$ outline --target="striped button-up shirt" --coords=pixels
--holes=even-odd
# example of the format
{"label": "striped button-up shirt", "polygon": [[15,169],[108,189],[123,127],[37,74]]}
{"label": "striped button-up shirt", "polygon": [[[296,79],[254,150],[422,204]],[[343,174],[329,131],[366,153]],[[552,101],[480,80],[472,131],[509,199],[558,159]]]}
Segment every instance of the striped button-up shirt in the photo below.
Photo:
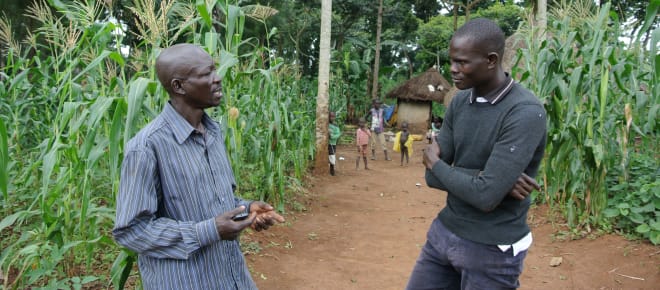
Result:
{"label": "striped button-up shirt", "polygon": [[202,122],[206,129],[205,135],[195,129],[168,103],[161,114],[138,133],[126,146],[117,201],[116,220],[113,235],[116,241],[123,246],[138,253],[138,262],[144,289],[242,289],[256,289],[245,262],[237,240],[230,241],[222,240],[217,232],[214,218],[247,202],[234,196],[235,179],[226,152],[223,135],[217,123],[204,114]]}

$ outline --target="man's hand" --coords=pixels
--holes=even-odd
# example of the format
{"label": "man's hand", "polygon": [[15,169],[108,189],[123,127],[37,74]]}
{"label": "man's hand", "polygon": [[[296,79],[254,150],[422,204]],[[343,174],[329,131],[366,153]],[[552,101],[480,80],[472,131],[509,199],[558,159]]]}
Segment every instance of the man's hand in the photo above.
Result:
{"label": "man's hand", "polygon": [[433,165],[440,159],[441,149],[435,138],[432,138],[432,143],[428,145],[424,151],[423,152],[423,162],[424,166],[428,169],[432,169]]}
{"label": "man's hand", "polygon": [[524,200],[527,196],[536,189],[537,190],[541,189],[535,180],[524,173],[517,179],[515,184],[509,193],[509,196],[519,200]]}
{"label": "man's hand", "polygon": [[224,213],[216,217],[215,220],[216,228],[222,240],[235,240],[239,235],[242,230],[251,225],[254,221],[257,214],[251,212],[247,218],[239,221],[235,221],[231,218],[245,210],[245,206],[241,206],[230,211]]}
{"label": "man's hand", "polygon": [[255,231],[267,230],[268,228],[276,223],[281,223],[285,221],[283,217],[276,212],[272,206],[264,202],[260,201],[255,201],[251,203],[250,210],[250,214],[256,214],[256,218],[254,220],[251,224],[252,229],[257,230]]}

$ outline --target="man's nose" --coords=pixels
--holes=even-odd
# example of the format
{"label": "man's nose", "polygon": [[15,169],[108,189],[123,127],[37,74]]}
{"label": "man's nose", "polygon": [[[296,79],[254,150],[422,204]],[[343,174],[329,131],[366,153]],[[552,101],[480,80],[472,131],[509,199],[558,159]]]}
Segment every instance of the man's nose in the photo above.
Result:
{"label": "man's nose", "polygon": [[458,74],[458,72],[457,65],[453,62],[451,62],[450,65],[450,72],[452,75],[457,74]]}

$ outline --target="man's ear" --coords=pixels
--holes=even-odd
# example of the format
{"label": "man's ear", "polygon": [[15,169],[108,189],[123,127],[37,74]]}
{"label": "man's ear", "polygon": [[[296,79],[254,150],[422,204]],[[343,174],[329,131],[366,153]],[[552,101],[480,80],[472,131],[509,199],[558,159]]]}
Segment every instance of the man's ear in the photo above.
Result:
{"label": "man's ear", "polygon": [[491,69],[496,67],[500,60],[500,57],[498,53],[494,52],[490,52],[487,57],[488,61],[488,67],[491,68]]}
{"label": "man's ear", "polygon": [[174,78],[174,79],[171,80],[171,84],[172,92],[177,93],[175,94],[183,95],[185,94],[185,90],[182,85],[182,81],[179,79]]}

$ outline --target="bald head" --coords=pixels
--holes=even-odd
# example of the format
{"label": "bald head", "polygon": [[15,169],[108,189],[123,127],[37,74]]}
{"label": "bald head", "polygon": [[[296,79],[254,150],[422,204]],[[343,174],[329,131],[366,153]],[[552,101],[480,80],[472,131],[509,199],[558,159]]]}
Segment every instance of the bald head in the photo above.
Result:
{"label": "bald head", "polygon": [[462,39],[468,39],[472,41],[475,47],[481,47],[482,51],[486,54],[493,52],[497,53],[501,59],[504,51],[505,43],[505,37],[503,32],[497,24],[491,20],[483,18],[477,18],[467,22],[457,30],[452,38],[453,39],[461,38]]}
{"label": "bald head", "polygon": [[188,75],[190,75],[195,67],[194,64],[204,61],[212,60],[211,59],[210,55],[199,46],[191,44],[182,43],[174,45],[163,50],[156,59],[156,70],[157,76],[160,82],[167,91],[172,95],[172,82],[176,79],[186,79]]}

